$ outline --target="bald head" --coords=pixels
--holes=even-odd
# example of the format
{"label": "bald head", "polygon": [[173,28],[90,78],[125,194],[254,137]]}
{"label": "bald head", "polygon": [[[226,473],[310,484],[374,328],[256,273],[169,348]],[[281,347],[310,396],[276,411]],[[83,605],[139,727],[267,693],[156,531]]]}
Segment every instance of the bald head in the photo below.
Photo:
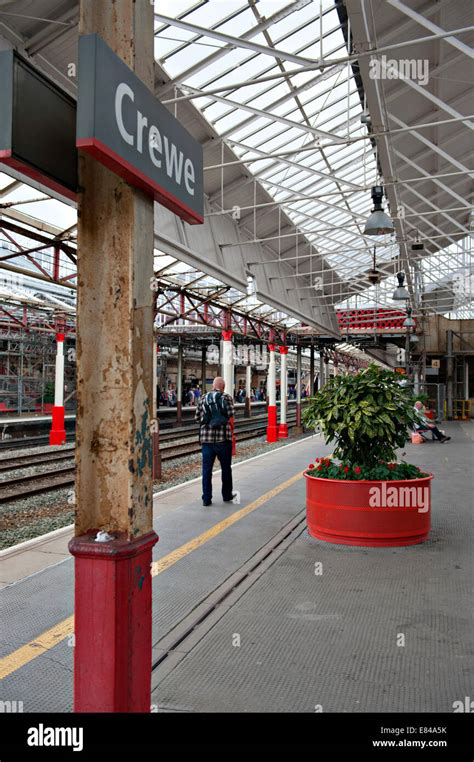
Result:
{"label": "bald head", "polygon": [[212,388],[217,391],[223,392],[225,387],[225,382],[223,378],[218,376],[214,379],[213,383]]}

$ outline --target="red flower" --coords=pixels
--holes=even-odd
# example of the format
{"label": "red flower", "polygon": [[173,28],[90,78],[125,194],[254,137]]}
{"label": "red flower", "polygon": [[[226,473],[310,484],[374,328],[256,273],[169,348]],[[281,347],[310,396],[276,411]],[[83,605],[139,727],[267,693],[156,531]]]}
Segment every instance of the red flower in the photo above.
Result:
{"label": "red flower", "polygon": [[349,468],[350,467],[346,466],[344,468],[344,473],[348,473],[349,472]]}
{"label": "red flower", "polygon": [[319,462],[320,460],[320,458],[316,458],[315,461],[315,462]]}
{"label": "red flower", "polygon": [[310,470],[314,469],[314,464],[309,464],[308,469]]}
{"label": "red flower", "polygon": [[322,469],[322,465],[318,465],[317,469],[315,470],[321,471]]}
{"label": "red flower", "polygon": [[360,467],[356,467],[355,466],[354,471],[356,474],[360,474],[361,473],[361,469]]}
{"label": "red flower", "polygon": [[390,463],[389,465],[388,463],[388,468],[392,470],[395,468],[396,468],[396,464],[392,463]]}

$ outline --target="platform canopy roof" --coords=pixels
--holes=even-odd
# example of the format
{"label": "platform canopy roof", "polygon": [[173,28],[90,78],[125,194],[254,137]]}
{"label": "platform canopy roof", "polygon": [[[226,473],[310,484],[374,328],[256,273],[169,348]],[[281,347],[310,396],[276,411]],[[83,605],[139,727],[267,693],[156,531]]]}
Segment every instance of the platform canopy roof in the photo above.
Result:
{"label": "platform canopy roof", "polygon": [[[339,336],[335,309],[370,306],[399,307],[392,299],[397,271],[405,270],[414,315],[423,310],[461,317],[472,317],[472,96],[473,7],[460,0],[435,2],[388,0],[160,0],[155,3],[155,93],[204,146],[206,222],[201,231],[193,227],[193,238],[202,236],[199,255],[170,214],[157,208],[156,267],[162,280],[200,295],[220,282],[230,287],[219,297],[224,307],[236,305],[287,331],[307,323],[322,335]],[[0,176],[0,237],[9,251],[0,251],[2,273],[34,274],[43,279],[38,289],[60,298],[48,279],[74,290],[75,209],[8,171]],[[73,96],[77,90],[69,66],[77,61],[78,2],[71,0],[0,0],[0,48],[14,47]],[[385,187],[385,208],[395,223],[393,235],[365,236],[364,227],[372,207],[370,188],[378,183]],[[38,250],[38,241],[27,237],[30,230],[52,241]],[[367,276],[375,264],[382,282],[372,287]],[[59,244],[59,265],[54,259],[54,243]]]}

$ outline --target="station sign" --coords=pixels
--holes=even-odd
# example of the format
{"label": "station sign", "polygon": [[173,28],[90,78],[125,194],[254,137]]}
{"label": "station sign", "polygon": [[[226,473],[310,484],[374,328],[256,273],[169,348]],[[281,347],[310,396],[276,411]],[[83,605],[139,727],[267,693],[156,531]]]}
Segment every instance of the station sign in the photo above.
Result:
{"label": "station sign", "polygon": [[87,152],[128,182],[153,196],[155,200],[191,224],[203,223],[203,154],[201,146],[134,73],[106,44],[98,35],[92,34],[79,37],[78,97],[77,112],[77,147]]}
{"label": "station sign", "polygon": [[0,51],[0,89],[1,97],[0,120],[0,162],[71,200],[76,199],[77,183],[77,152],[75,147],[76,131],[76,102],[54,83],[33,67],[13,50]]}

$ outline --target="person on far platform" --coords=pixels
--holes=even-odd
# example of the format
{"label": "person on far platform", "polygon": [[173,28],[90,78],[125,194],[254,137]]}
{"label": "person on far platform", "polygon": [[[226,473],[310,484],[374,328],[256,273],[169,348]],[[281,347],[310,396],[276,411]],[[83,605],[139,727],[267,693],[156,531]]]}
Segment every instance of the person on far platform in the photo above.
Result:
{"label": "person on far platform", "polygon": [[437,427],[433,421],[428,419],[424,414],[424,407],[422,402],[418,400],[415,403],[414,407],[417,414],[418,419],[419,423],[416,427],[417,430],[425,431],[429,429],[441,444],[448,441],[452,438],[444,435]]}

